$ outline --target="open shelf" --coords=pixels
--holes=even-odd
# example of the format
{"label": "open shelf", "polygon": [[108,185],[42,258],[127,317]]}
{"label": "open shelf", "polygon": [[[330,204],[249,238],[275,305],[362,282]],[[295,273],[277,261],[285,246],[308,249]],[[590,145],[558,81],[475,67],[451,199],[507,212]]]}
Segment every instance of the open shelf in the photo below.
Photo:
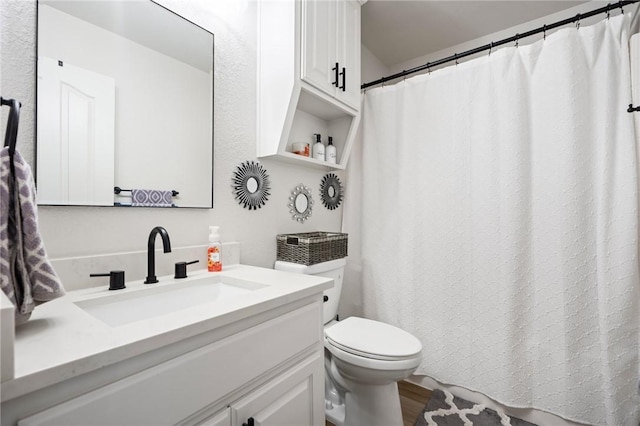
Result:
{"label": "open shelf", "polygon": [[[356,131],[359,120],[359,114],[349,108],[329,99],[323,94],[302,82],[294,90],[294,96],[291,102],[277,149],[270,152],[263,152],[263,156],[272,156],[281,157],[282,160],[317,167],[327,167],[335,169],[345,169],[352,141]],[[293,153],[293,144],[297,142],[309,143],[310,152],[315,141],[314,134],[320,134],[322,142],[326,147],[328,143],[328,136],[332,136],[332,143],[336,148],[337,160],[336,164],[318,160]]]}

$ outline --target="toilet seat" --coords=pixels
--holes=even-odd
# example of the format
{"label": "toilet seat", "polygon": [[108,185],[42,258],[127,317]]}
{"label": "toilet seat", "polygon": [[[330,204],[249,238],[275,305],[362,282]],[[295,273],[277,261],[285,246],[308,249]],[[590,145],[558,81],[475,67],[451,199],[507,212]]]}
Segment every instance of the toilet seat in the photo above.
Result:
{"label": "toilet seat", "polygon": [[358,357],[362,357],[374,360],[396,362],[406,360],[412,360],[421,354],[422,343],[414,336],[403,330],[386,323],[357,317],[350,317],[334,324],[330,327],[325,328],[325,336],[327,344],[344,352]]}

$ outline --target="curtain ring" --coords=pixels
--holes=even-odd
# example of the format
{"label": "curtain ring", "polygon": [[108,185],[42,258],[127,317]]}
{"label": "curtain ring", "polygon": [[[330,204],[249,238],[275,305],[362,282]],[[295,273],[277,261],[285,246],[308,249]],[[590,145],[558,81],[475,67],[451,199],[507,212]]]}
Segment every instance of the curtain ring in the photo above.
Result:
{"label": "curtain ring", "polygon": [[519,47],[519,34],[520,33],[516,34],[515,39],[515,46],[516,48]]}
{"label": "curtain ring", "polygon": [[544,24],[543,27],[543,40],[546,40],[546,24]]}
{"label": "curtain ring", "polygon": [[608,3],[607,6],[607,10],[606,12],[607,18],[608,21],[610,18],[611,3]]}
{"label": "curtain ring", "polygon": [[576,16],[576,29],[578,29],[579,31],[580,25],[581,15],[579,12]]}
{"label": "curtain ring", "polygon": [[459,64],[458,59],[458,55],[456,52],[454,55],[455,61],[455,65],[457,66]]}
{"label": "curtain ring", "polygon": [[489,56],[491,55],[493,47],[493,41],[490,42]]}
{"label": "curtain ring", "polygon": [[431,71],[430,62],[429,63],[428,61],[427,66],[428,75],[431,75]]}

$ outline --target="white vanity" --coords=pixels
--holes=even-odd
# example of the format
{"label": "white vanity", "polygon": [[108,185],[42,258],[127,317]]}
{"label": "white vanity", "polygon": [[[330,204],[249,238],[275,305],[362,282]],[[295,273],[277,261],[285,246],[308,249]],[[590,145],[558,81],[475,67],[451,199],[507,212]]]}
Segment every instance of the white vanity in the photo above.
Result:
{"label": "white vanity", "polygon": [[1,382],[1,425],[144,425],[189,424],[224,426],[237,425],[324,425],[324,382],[322,332],[322,292],[333,285],[333,280],[235,264],[219,273],[195,271],[184,281],[162,276],[159,284],[145,285],[140,281],[127,284],[126,290],[108,291],[106,287],[74,291],[62,298],[37,307],[32,318],[17,329],[14,346],[15,362],[14,378]]}

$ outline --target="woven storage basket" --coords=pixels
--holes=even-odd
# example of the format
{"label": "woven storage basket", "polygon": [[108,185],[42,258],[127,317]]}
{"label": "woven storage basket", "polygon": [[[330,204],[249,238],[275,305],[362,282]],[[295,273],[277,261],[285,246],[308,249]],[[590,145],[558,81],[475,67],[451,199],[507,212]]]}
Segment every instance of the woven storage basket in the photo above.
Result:
{"label": "woven storage basket", "polygon": [[277,234],[277,260],[307,265],[311,265],[332,260],[347,257],[348,234],[344,233],[314,232],[308,233],[286,234]]}

